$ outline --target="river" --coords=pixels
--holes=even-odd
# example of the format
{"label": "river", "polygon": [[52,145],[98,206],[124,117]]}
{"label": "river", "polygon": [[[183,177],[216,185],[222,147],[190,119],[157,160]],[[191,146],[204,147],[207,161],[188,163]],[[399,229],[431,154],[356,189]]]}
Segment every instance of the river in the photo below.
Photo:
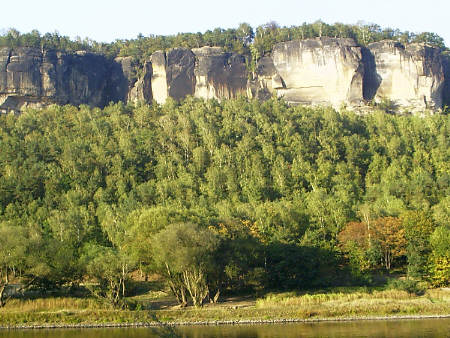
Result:
{"label": "river", "polygon": [[397,337],[450,337],[450,318],[442,319],[394,320],[335,322],[302,323],[282,324],[269,324],[224,326],[192,326],[168,328],[115,328],[79,329],[0,330],[0,338],[123,338],[168,337],[201,338],[225,337],[230,338],[267,338],[271,337],[278,338],[305,337]]}

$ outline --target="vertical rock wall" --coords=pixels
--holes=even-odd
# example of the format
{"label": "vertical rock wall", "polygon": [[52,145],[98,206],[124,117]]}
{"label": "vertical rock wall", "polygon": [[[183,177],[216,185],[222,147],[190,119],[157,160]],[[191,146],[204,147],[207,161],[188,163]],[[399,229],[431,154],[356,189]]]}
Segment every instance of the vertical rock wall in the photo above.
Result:
{"label": "vertical rock wall", "polygon": [[237,97],[239,95],[246,95],[247,91],[247,83],[248,79],[247,70],[245,59],[242,55],[224,52],[221,47],[203,47],[192,50],[196,58],[196,63],[194,72],[195,76],[195,96],[199,98],[208,99],[214,98],[217,99],[228,99]]}
{"label": "vertical rock wall", "polygon": [[164,103],[169,97],[179,100],[189,95],[204,99],[230,99],[244,94],[264,100],[275,94],[293,104],[330,105],[339,108],[342,104],[356,108],[368,101],[390,100],[393,104],[410,110],[437,109],[450,100],[450,61],[442,56],[440,50],[420,44],[402,45],[393,41],[382,41],[361,49],[352,39],[319,38],[300,41],[290,41],[275,45],[272,55],[262,57],[257,63],[255,72],[249,76],[245,56],[226,52],[220,47],[205,47],[193,49],[175,48],[165,52],[157,51],[142,65],[131,57],[121,57],[111,60],[101,55],[83,52],[67,53],[29,48],[0,48],[0,113],[11,110],[18,111],[28,106],[39,107],[52,103],[99,106],[103,106],[111,101],[138,102],[152,102]]}
{"label": "vertical rock wall", "polygon": [[337,107],[342,104],[359,105],[363,99],[363,68],[361,52],[361,48],[357,46],[353,40],[349,39],[318,38],[300,41],[293,41],[277,44],[274,49],[272,59],[275,72],[267,85],[268,89],[276,90],[277,95],[284,98],[289,102],[296,104],[316,104],[331,105]]}
{"label": "vertical rock wall", "polygon": [[115,98],[120,101],[136,103],[139,102],[151,102],[153,97],[152,96],[151,79],[152,75],[152,65],[149,61],[144,63],[143,69],[139,69],[139,65],[135,59],[131,57],[118,57],[114,59],[113,71],[110,82],[111,89],[110,90],[111,94],[110,96]]}
{"label": "vertical rock wall", "polygon": [[151,85],[154,99],[161,104],[165,102],[168,97],[171,97],[177,100],[184,98],[185,96],[194,94],[195,82],[194,72],[195,62],[195,57],[191,50],[183,48],[176,48],[168,51],[167,53],[160,51],[153,53],[151,57],[152,69]]}
{"label": "vertical rock wall", "polygon": [[71,53],[64,53],[53,51],[43,51],[33,48],[18,47],[14,49],[0,48],[0,111],[5,112],[10,110],[17,111],[29,106],[34,107],[41,107],[51,103],[65,104],[69,103],[74,105],[87,104],[94,106],[104,106],[110,98],[106,89],[110,78],[111,64],[104,56],[85,52]]}
{"label": "vertical rock wall", "polygon": [[368,49],[373,58],[373,68],[367,71],[372,80],[368,84],[367,99],[375,99],[375,101],[380,101],[384,99],[390,100],[396,106],[410,108],[414,110],[422,110],[426,108],[436,109],[442,107],[442,102],[444,83],[444,76],[442,60],[439,50],[422,44],[412,44],[405,46],[397,42],[391,41],[382,41],[368,45]]}

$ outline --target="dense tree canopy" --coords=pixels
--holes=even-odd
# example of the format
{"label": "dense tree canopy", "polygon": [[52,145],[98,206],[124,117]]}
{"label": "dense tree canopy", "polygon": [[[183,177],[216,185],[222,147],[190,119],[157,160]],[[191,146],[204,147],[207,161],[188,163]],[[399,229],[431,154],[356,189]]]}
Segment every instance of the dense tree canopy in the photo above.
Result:
{"label": "dense tree canopy", "polygon": [[88,38],[82,39],[78,37],[74,39],[61,35],[57,32],[42,34],[36,30],[26,33],[21,33],[12,27],[0,36],[0,46],[16,47],[21,46],[70,51],[83,50],[101,53],[111,57],[120,56],[132,56],[142,62],[148,59],[153,52],[176,47],[195,48],[206,46],[216,46],[223,47],[225,51],[235,52],[248,56],[249,64],[265,54],[270,53],[276,43],[299,39],[305,39],[319,37],[353,38],[359,45],[364,46],[370,43],[386,39],[390,39],[405,43],[423,42],[437,47],[446,50],[443,38],[435,33],[429,32],[414,33],[390,28],[383,28],[376,24],[361,22],[354,24],[345,24],[341,23],[329,24],[319,21],[312,23],[304,23],[298,26],[282,27],[273,21],[259,26],[254,29],[247,23],[242,23],[236,28],[223,29],[217,28],[201,33],[179,33],[175,35],[153,35],[145,36],[140,34],[134,39],[123,39],[108,43],[97,42]]}
{"label": "dense tree canopy", "polygon": [[[330,108],[291,107],[276,98],[263,103],[242,98],[220,102],[188,98],[180,103],[170,100],[165,104],[126,106],[120,103],[101,108],[53,106],[40,111],[31,110],[17,116],[11,114],[0,116],[0,244],[0,263],[1,275],[20,276],[47,285],[75,283],[86,275],[110,287],[97,292],[116,301],[124,292],[131,270],[157,271],[164,260],[155,258],[155,247],[162,258],[164,248],[155,239],[169,236],[176,243],[174,232],[161,233],[175,224],[184,224],[184,228],[175,233],[188,238],[184,252],[188,255],[197,239],[208,238],[207,257],[216,263],[196,262],[198,269],[171,268],[182,276],[184,271],[202,272],[201,280],[211,289],[222,287],[302,287],[336,282],[323,276],[334,277],[349,256],[360,270],[400,267],[413,261],[410,271],[417,275],[440,274],[445,267],[427,270],[427,261],[446,264],[445,246],[448,241],[439,238],[440,234],[448,235],[450,175],[449,115],[435,115],[423,117],[390,115],[380,112],[364,116],[345,111],[338,112]],[[369,244],[380,249],[371,256],[361,256]],[[208,232],[185,230],[191,224]],[[21,237],[20,245],[10,246]],[[372,242],[365,242],[370,233]]]}

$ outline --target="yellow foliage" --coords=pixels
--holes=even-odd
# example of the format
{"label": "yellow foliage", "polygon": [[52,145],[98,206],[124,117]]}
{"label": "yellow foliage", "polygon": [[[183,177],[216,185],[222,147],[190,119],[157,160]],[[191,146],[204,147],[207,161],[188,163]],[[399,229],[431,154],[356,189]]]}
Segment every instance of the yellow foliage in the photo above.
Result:
{"label": "yellow foliage", "polygon": [[442,287],[450,285],[450,261],[449,257],[443,256],[432,256],[430,260],[430,269],[432,284],[437,287]]}

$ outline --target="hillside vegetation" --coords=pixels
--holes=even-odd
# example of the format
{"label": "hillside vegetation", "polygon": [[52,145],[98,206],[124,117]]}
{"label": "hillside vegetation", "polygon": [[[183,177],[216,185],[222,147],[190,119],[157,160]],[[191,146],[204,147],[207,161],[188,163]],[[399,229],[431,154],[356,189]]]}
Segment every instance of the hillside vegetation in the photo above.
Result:
{"label": "hillside vegetation", "polygon": [[364,116],[345,111],[338,112],[330,108],[292,107],[275,98],[263,103],[242,98],[220,102],[188,98],[180,103],[170,100],[164,105],[109,105],[105,109],[54,105],[40,111],[31,110],[18,116],[12,114],[0,116],[0,298],[2,306],[8,299],[4,290],[12,291],[12,283],[49,290],[84,283],[92,294],[118,307],[124,306],[123,297],[133,293],[132,276],[155,272],[163,278],[182,306],[191,301],[200,306],[206,299],[217,300],[222,292],[292,289],[368,283],[379,273],[407,273],[410,278],[397,287],[420,294],[417,282],[421,280],[439,287],[449,284],[450,222],[450,127],[448,115],[412,116],[393,116],[380,112]]}

